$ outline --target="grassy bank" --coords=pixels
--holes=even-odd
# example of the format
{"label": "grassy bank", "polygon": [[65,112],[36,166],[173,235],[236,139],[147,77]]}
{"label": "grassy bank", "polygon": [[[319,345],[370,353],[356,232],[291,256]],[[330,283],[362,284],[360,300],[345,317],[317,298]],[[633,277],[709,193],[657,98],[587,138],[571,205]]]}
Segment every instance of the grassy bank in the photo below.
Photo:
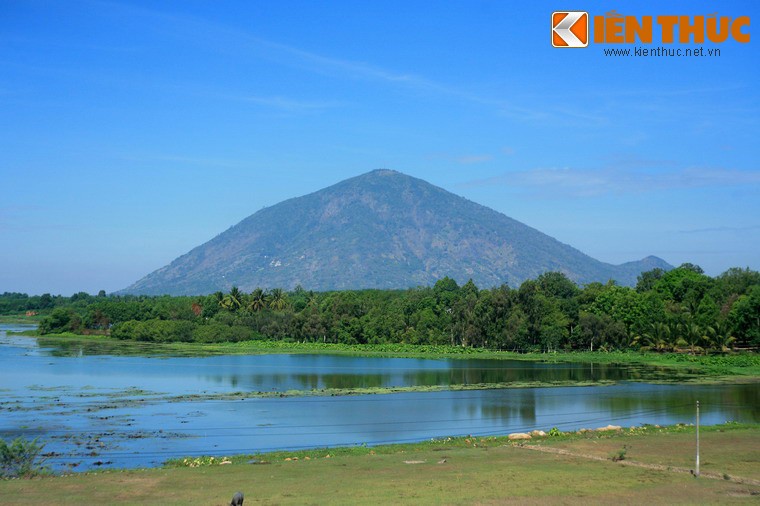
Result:
{"label": "grassy bank", "polygon": [[[247,504],[557,504],[698,504],[756,503],[760,493],[760,426],[725,425],[701,429],[702,478],[694,479],[687,471],[693,467],[695,438],[693,427],[656,428],[574,434],[511,443],[502,438],[459,438],[408,445],[279,453],[229,459],[227,465],[221,458],[212,465],[101,473],[0,482],[0,501],[4,504],[147,504],[226,505],[236,490],[245,492]],[[610,457],[618,454],[625,448],[624,460],[615,462]]]}
{"label": "grassy bank", "polygon": [[27,316],[23,314],[7,315],[0,315],[0,324],[32,324],[37,325],[43,319],[44,315]]}

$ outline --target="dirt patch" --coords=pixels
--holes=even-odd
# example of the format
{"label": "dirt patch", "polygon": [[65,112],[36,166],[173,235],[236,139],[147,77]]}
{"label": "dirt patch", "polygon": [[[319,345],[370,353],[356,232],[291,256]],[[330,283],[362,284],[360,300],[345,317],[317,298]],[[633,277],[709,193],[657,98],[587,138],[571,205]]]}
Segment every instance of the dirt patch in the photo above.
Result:
{"label": "dirt patch", "polygon": [[726,494],[731,497],[743,498],[754,497],[760,497],[760,491],[741,490],[737,491],[731,491]]}
{"label": "dirt patch", "polygon": [[[612,460],[600,456],[568,451],[564,449],[534,445],[522,445],[516,447],[529,450],[599,461],[603,461]],[[669,466],[639,462],[627,459],[614,461],[618,465],[629,466],[668,472],[687,474],[694,474],[694,470],[681,467]],[[699,477],[704,478],[728,481],[739,484],[746,484],[756,486],[760,486],[760,480],[710,472],[701,472]]]}

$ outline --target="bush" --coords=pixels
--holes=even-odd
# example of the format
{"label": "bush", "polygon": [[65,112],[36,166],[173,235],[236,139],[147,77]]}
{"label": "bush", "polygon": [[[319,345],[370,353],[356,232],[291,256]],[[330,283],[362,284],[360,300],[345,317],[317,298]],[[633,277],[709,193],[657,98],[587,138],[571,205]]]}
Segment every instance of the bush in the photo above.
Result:
{"label": "bush", "polygon": [[47,469],[41,465],[40,454],[44,446],[43,444],[38,444],[36,439],[30,440],[20,437],[7,444],[4,439],[0,439],[0,478],[5,479],[23,477],[31,477],[43,472]]}
{"label": "bush", "polygon": [[164,320],[152,319],[144,321],[136,321],[132,320],[116,324],[112,327],[111,334],[114,338],[125,340],[132,340],[148,342],[188,342],[192,341],[192,334],[196,326],[193,322],[186,321]]}
{"label": "bush", "polygon": [[239,326],[229,326],[217,323],[209,323],[211,324],[198,326],[193,331],[192,335],[193,341],[204,343],[229,342],[237,342],[251,340],[254,336],[254,332],[250,329]]}
{"label": "bush", "polygon": [[82,322],[80,316],[74,312],[72,308],[56,308],[50,315],[42,319],[39,328],[41,334],[72,332],[79,332],[82,328]]}
{"label": "bush", "polygon": [[625,460],[627,452],[627,446],[625,445],[624,444],[623,448],[617,451],[610,454],[610,459],[614,462],[622,461]]}

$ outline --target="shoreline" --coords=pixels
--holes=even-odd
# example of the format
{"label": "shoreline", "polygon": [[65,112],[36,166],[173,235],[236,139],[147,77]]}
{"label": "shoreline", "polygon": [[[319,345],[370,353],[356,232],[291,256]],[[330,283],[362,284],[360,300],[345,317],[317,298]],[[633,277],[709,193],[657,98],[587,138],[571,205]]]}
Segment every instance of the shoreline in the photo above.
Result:
{"label": "shoreline", "polygon": [[[646,424],[640,426],[624,427],[610,425],[594,428],[582,428],[578,430],[564,432],[551,428],[535,428],[530,431],[496,436],[455,436],[435,438],[417,442],[389,444],[344,446],[272,451],[250,454],[243,454],[224,456],[190,456],[168,459],[160,468],[204,467],[235,464],[267,464],[271,461],[280,460],[287,462],[341,456],[356,456],[404,453],[423,449],[438,448],[442,445],[448,448],[467,448],[472,447],[485,449],[502,446],[528,446],[602,438],[649,436],[660,434],[695,434],[696,429],[694,424],[679,423],[665,426]],[[709,433],[739,430],[757,431],[760,436],[760,423],[741,423],[728,421],[720,424],[700,426],[700,432]],[[86,471],[78,474],[119,471],[119,469]],[[511,438],[518,434],[524,437]],[[543,431],[543,435],[536,434]]]}
{"label": "shoreline", "polygon": [[463,360],[472,359],[495,360],[511,360],[544,363],[608,364],[638,367],[665,368],[677,374],[675,379],[645,378],[630,380],[639,382],[700,384],[749,383],[760,381],[760,355],[752,352],[743,352],[715,355],[692,355],[684,353],[662,353],[633,351],[619,352],[584,351],[580,352],[525,353],[453,346],[394,344],[371,345],[351,345],[314,342],[252,341],[229,343],[161,343],[118,340],[109,336],[95,335],[61,334],[40,335],[37,331],[8,332],[8,336],[35,338],[41,347],[56,347],[63,351],[68,347],[76,348],[77,354],[83,346],[93,355],[157,356],[166,357],[200,357],[224,355],[318,354],[365,357],[400,358],[437,360]]}
{"label": "shoreline", "polygon": [[760,496],[760,475],[753,446],[760,434],[760,424],[726,424],[700,427],[703,460],[699,480],[689,473],[694,467],[694,425],[644,426],[614,430],[558,433],[528,440],[509,441],[507,436],[443,438],[411,444],[327,448],[218,457],[191,457],[176,459],[159,468],[110,469],[0,481],[0,494],[20,504],[175,504],[190,505],[227,504],[234,491],[241,490],[249,501],[266,504],[505,504],[614,504],[622,502],[626,504],[747,504]]}

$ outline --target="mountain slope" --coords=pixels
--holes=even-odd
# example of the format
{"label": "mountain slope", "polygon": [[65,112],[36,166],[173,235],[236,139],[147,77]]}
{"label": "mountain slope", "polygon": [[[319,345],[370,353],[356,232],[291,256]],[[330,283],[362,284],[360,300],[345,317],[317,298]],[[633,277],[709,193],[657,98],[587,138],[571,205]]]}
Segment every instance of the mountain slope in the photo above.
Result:
{"label": "mountain slope", "polygon": [[156,294],[201,294],[227,290],[234,285],[245,291],[275,287],[291,289],[298,285],[314,290],[373,288],[403,288],[430,284],[447,275],[462,284],[471,278],[482,288],[508,283],[513,286],[547,271],[560,271],[579,283],[614,279],[624,285],[633,284],[641,271],[657,267],[672,268],[656,256],[616,266],[598,261],[532,228],[495,211],[455,195],[421,180],[391,170],[376,170],[302,197],[294,198],[257,212],[221,234],[125,289],[123,293]]}

